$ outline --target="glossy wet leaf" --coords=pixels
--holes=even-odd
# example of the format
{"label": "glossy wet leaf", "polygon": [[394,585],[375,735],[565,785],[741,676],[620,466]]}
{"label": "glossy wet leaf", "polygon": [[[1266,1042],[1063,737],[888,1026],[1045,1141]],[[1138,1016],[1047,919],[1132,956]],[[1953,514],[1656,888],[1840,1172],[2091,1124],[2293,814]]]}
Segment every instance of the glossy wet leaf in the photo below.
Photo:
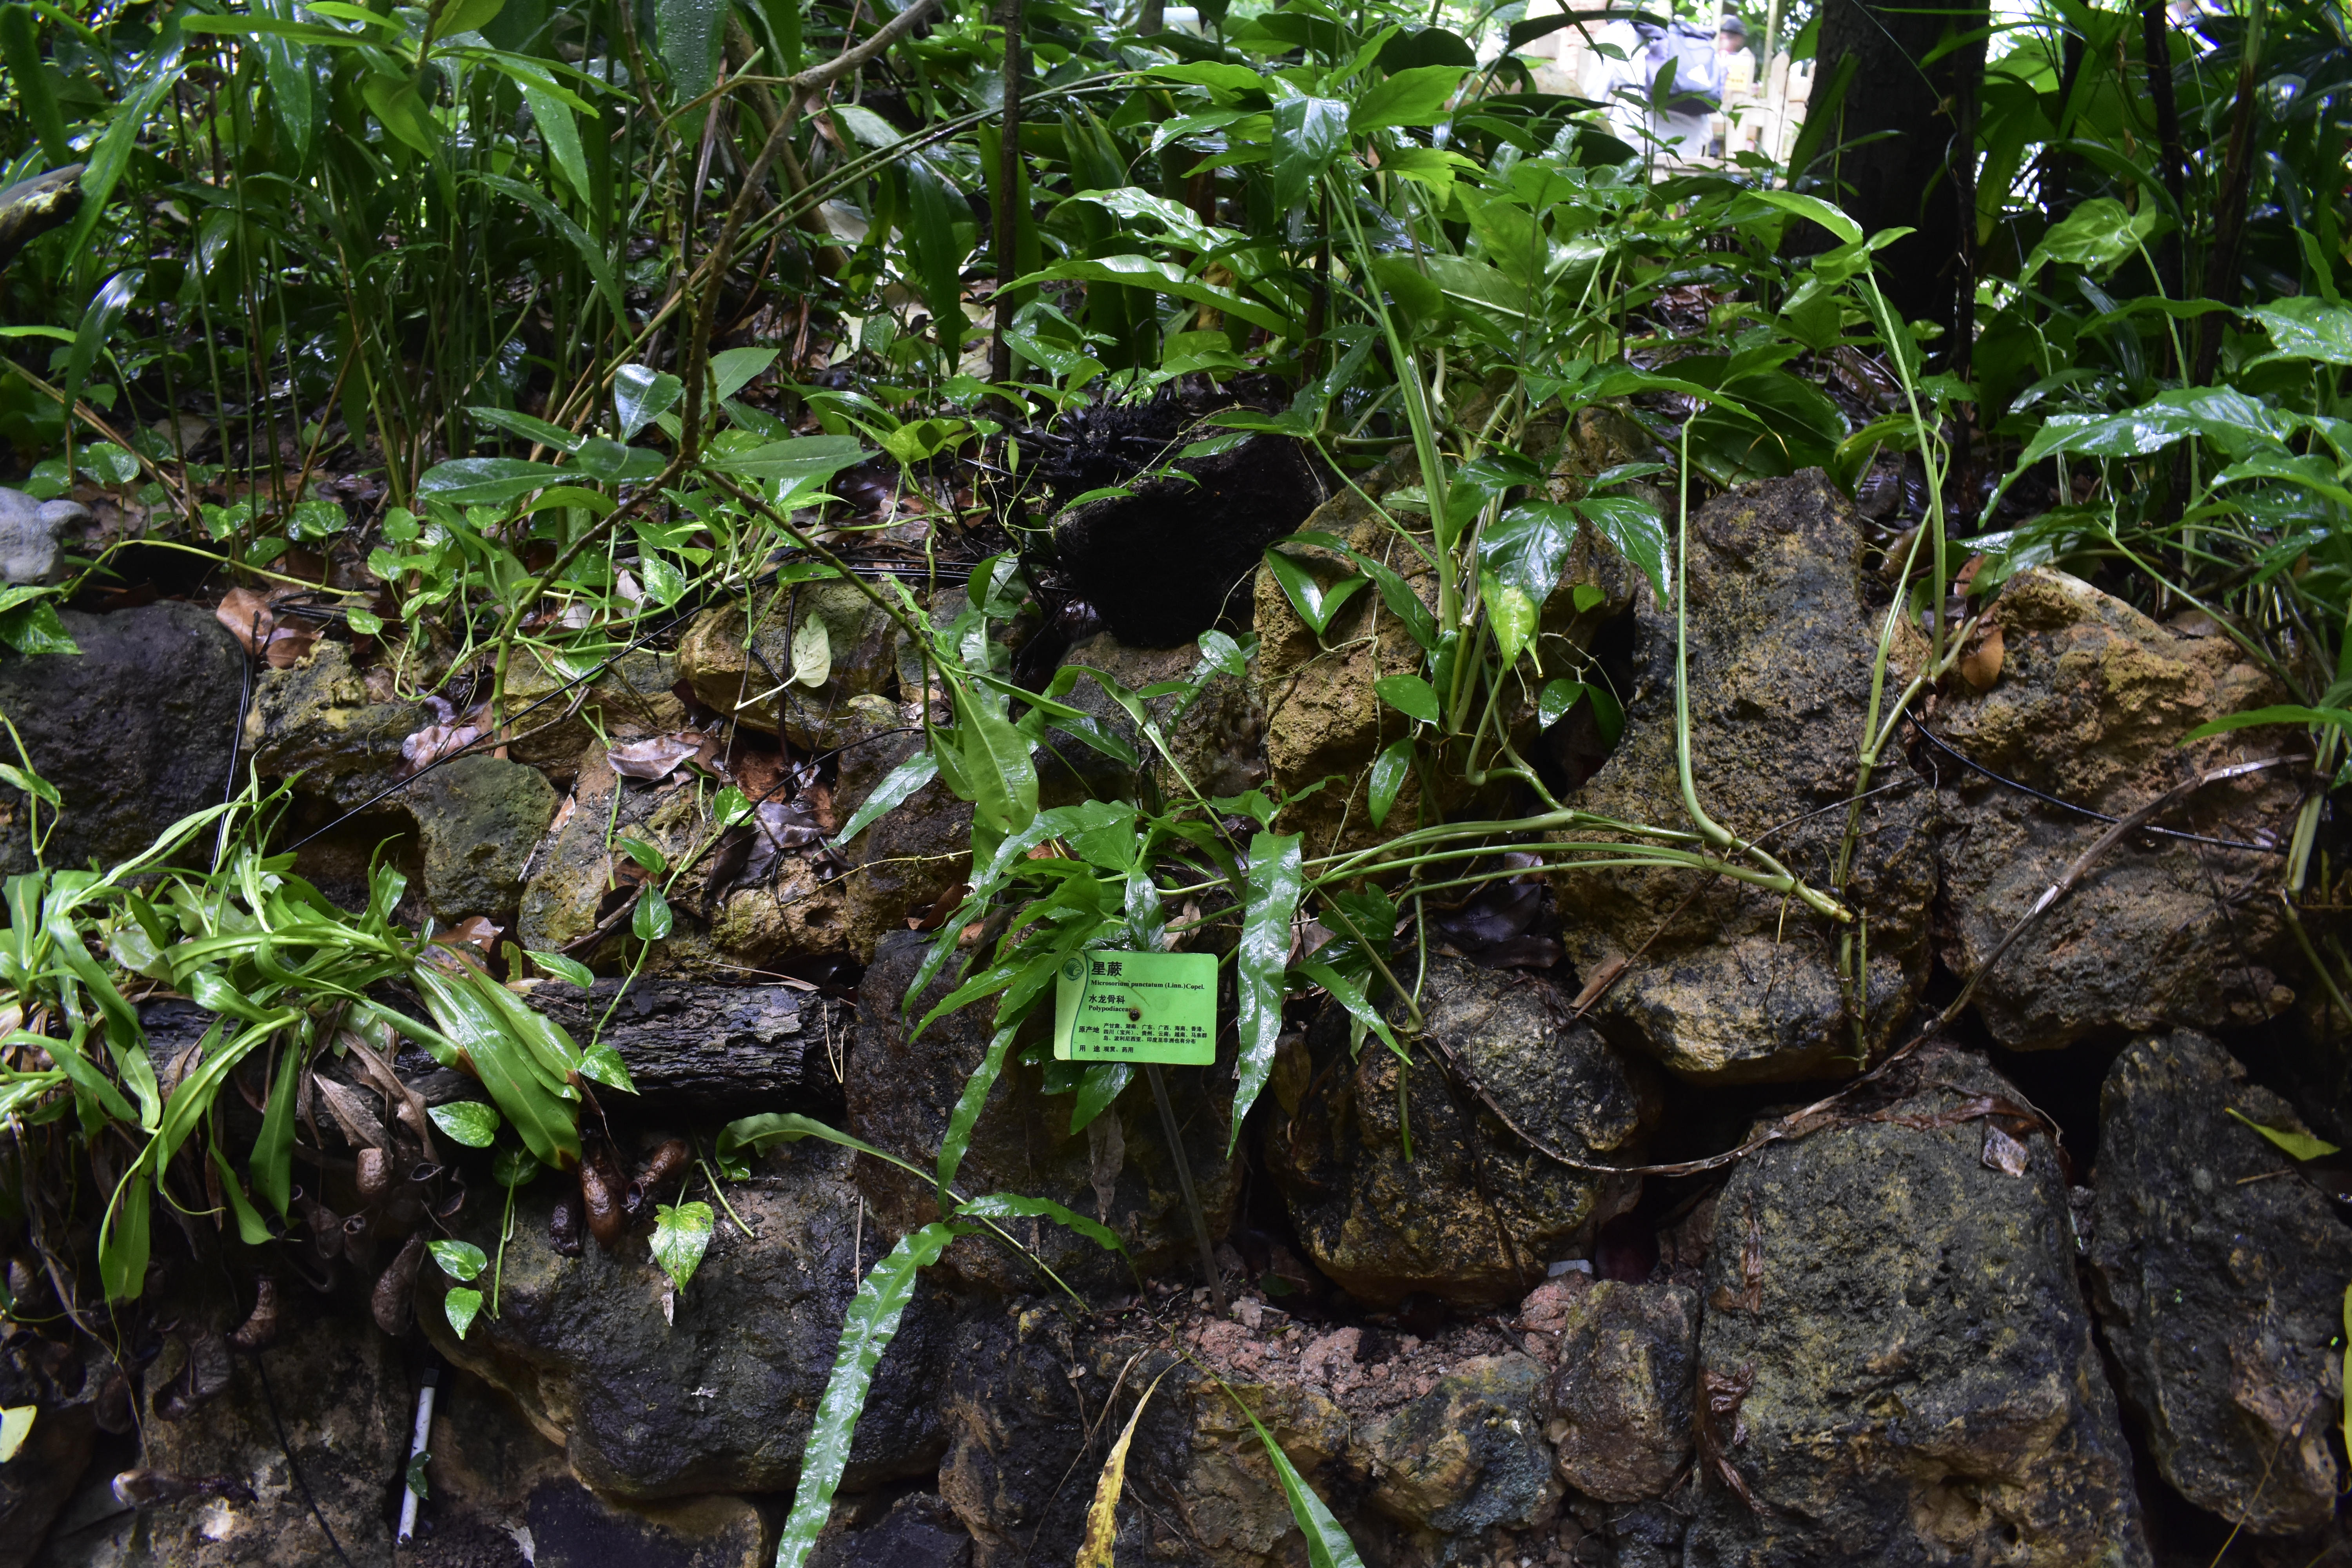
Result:
{"label": "glossy wet leaf", "polygon": [[1398,794],[1410,773],[1412,760],[1412,742],[1407,738],[1393,742],[1381,752],[1373,763],[1369,780],[1368,809],[1370,822],[1375,828],[1381,827],[1391,811]]}
{"label": "glossy wet leaf", "polygon": [[460,1281],[474,1281],[489,1265],[489,1259],[480,1247],[466,1241],[444,1238],[428,1241],[427,1249],[436,1265],[446,1274]]}
{"label": "glossy wet leaf", "polygon": [[1014,280],[1013,289],[1026,289],[1045,282],[1066,281],[1129,285],[1206,305],[1279,335],[1291,329],[1282,315],[1261,302],[1190,275],[1178,266],[1136,254],[1101,258],[1067,259]]}
{"label": "glossy wet leaf", "polygon": [[427,1113],[436,1128],[458,1143],[474,1148],[488,1148],[494,1142],[500,1119],[494,1108],[479,1101],[461,1100],[430,1107]]}
{"label": "glossy wet leaf", "polygon": [[1364,1568],[1349,1535],[1299,1473],[1274,1436],[1231,1387],[1219,1384],[1243,1412],[1259,1438],[1305,1542],[1310,1568]]}
{"label": "glossy wet leaf", "polygon": [[1336,612],[1370,580],[1366,576],[1350,574],[1326,585],[1308,565],[1279,550],[1269,549],[1263,559],[1295,610],[1319,637],[1326,633]]}
{"label": "glossy wet leaf", "polygon": [[1451,99],[1467,72],[1463,67],[1445,65],[1424,65],[1396,71],[1356,97],[1348,111],[1347,130],[1356,135],[1379,127],[1433,125],[1449,117]]}
{"label": "glossy wet leaf", "polygon": [[815,1412],[790,1512],[781,1531],[775,1568],[803,1568],[831,1516],[833,1500],[848,1460],[857,1423],[877,1366],[897,1333],[920,1268],[930,1265],[966,1227],[934,1222],[907,1235],[872,1268],[860,1285],[845,1316],[834,1365]]}
{"label": "glossy wet leaf", "polygon": [[999,1077],[1016,1029],[1006,1026],[996,1030],[980,1063],[968,1079],[952,1110],[940,1149],[937,1168],[937,1199],[943,1214],[951,1207],[950,1191],[982,1112]]}
{"label": "glossy wet leaf", "polygon": [[1105,1249],[1125,1256],[1125,1248],[1113,1232],[1095,1220],[1088,1219],[1053,1201],[1017,1194],[999,1193],[978,1197],[962,1205],[955,1211],[959,1217],[991,1219],[1044,1218],[1057,1223],[1089,1239]]}
{"label": "glossy wet leaf", "polygon": [[1587,689],[1584,682],[1557,679],[1546,683],[1538,698],[1538,725],[1547,729],[1559,721],[1585,693]]}
{"label": "glossy wet leaf", "polygon": [[1631,496],[1594,496],[1576,504],[1579,516],[1647,577],[1660,604],[1667,602],[1672,588],[1665,525],[1656,510],[1646,502]]}
{"label": "glossy wet leaf", "polygon": [[939,776],[938,762],[929,751],[919,752],[894,768],[872,791],[843,826],[835,841],[844,844]]}
{"label": "glossy wet leaf", "polygon": [[445,1314],[452,1330],[462,1341],[480,1311],[483,1300],[482,1292],[472,1288],[456,1287],[446,1290],[444,1300]]}
{"label": "glossy wet leaf", "polygon": [[1275,104],[1273,111],[1274,174],[1273,195],[1275,211],[1287,211],[1303,204],[1311,187],[1348,144],[1349,105],[1339,100],[1305,95]]}
{"label": "glossy wet leaf", "polygon": [[709,1247],[714,1230],[714,1210],[709,1203],[698,1201],[658,1206],[651,1244],[653,1257],[679,1291],[683,1291],[696,1272]]}
{"label": "glossy wet leaf", "polygon": [[417,481],[417,494],[427,499],[436,499],[460,506],[501,504],[568,478],[564,470],[551,464],[510,458],[472,458],[446,460],[427,470]]}
{"label": "glossy wet leaf", "polygon": [[550,975],[563,980],[583,991],[593,988],[594,975],[585,965],[562,954],[531,950],[527,953],[534,964]]}
{"label": "glossy wet leaf", "polygon": [[613,393],[615,412],[620,425],[620,439],[625,442],[633,439],[646,426],[673,406],[683,394],[683,383],[675,376],[641,364],[623,364],[614,375]]}
{"label": "glossy wet leaf", "polygon": [[1434,725],[1440,721],[1441,710],[1438,696],[1428,681],[1415,675],[1396,675],[1383,678],[1374,682],[1374,690],[1388,705],[1412,719]]}
{"label": "glossy wet leaf", "polygon": [[1268,1079],[1280,1031],[1284,979],[1293,939],[1292,923],[1304,884],[1299,836],[1259,832],[1252,837],[1245,881],[1247,894],[1236,961],[1240,1057],[1228,1151],[1237,1144],[1244,1117]]}
{"label": "glossy wet leaf", "polygon": [[651,942],[666,939],[673,930],[674,919],[670,906],[659,889],[648,883],[642,889],[632,920],[632,932],[641,941]]}

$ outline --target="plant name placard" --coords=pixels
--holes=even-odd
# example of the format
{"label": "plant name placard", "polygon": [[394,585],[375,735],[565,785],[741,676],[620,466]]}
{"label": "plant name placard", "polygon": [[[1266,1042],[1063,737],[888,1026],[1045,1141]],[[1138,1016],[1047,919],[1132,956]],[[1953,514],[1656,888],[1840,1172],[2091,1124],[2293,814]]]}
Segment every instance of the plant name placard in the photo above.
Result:
{"label": "plant name placard", "polygon": [[1179,1065],[1212,1065],[1215,1055],[1217,961],[1214,955],[1091,950],[1067,957],[1059,971],[1054,1042],[1057,1060],[1149,1062]]}

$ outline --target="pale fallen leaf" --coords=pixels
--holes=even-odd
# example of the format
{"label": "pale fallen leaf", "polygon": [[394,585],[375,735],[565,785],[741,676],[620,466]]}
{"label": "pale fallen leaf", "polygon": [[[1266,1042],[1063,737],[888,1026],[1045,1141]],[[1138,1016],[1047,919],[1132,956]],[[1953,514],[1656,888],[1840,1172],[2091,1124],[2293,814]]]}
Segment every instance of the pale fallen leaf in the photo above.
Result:
{"label": "pale fallen leaf", "polygon": [[706,738],[698,731],[688,730],[620,744],[608,749],[607,759],[614,770],[622,775],[645,780],[663,779],[701,751]]}
{"label": "pale fallen leaf", "polygon": [[1984,1165],[2012,1176],[2024,1174],[2030,1163],[2030,1152],[2024,1145],[1989,1119],[1986,1123],[1981,1160]]}
{"label": "pale fallen leaf", "polygon": [[32,1430],[37,1409],[34,1405],[0,1409],[0,1463],[6,1463],[15,1458]]}
{"label": "pale fallen leaf", "polygon": [[435,721],[411,733],[403,741],[402,752],[405,771],[414,773],[469,745],[481,737],[480,720],[487,716],[479,707],[460,721],[449,701],[436,696],[425,699],[435,714]]}
{"label": "pale fallen leaf", "polygon": [[829,635],[822,619],[812,613],[794,633],[792,641],[792,681],[812,689],[822,688],[829,679],[831,670],[831,653]]}

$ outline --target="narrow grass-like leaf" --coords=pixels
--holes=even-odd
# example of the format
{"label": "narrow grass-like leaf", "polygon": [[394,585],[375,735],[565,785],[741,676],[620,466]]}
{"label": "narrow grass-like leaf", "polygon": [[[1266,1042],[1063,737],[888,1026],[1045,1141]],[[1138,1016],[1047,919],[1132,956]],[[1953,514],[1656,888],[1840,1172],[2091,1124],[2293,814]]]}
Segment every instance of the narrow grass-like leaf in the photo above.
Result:
{"label": "narrow grass-like leaf", "polygon": [[2306,1132],[2284,1131],[2253,1121],[2233,1108],[2227,1108],[2228,1113],[2294,1159],[2300,1161],[2311,1161],[2341,1152],[2339,1146]]}
{"label": "narrow grass-like leaf", "polygon": [[1241,1053],[1228,1152],[1236,1147],[1245,1116],[1268,1079],[1280,1031],[1285,972],[1292,942],[1292,921],[1304,884],[1299,836],[1260,832],[1252,837],[1246,877],[1247,900],[1236,961]]}
{"label": "narrow grass-like leaf", "polygon": [[949,1194],[989,1095],[1001,1074],[1005,1057],[1017,1028],[1017,1024],[997,1029],[981,1062],[967,1080],[951,1115],[939,1152],[937,1170],[937,1198],[943,1215],[953,1206]]}
{"label": "narrow grass-like leaf", "polygon": [[1349,1537],[1297,1469],[1272,1435],[1229,1385],[1224,1390],[1242,1411],[1259,1437],[1306,1542],[1310,1568],[1362,1568],[1361,1560]]}
{"label": "narrow grass-like leaf", "polygon": [[969,1228],[935,1221],[903,1237],[866,1276],[848,1309],[831,1374],[815,1413],[790,1513],[781,1532],[775,1568],[803,1568],[830,1517],[832,1502],[850,1455],[856,1428],[877,1366],[896,1334],[920,1268],[936,1261],[945,1247]]}
{"label": "narrow grass-like leaf", "polygon": [[901,763],[876,786],[835,836],[835,844],[845,845],[867,826],[922,788],[938,775],[938,764],[930,751],[919,752]]}
{"label": "narrow grass-like leaf", "polygon": [[1107,1249],[1125,1256],[1125,1248],[1113,1232],[1096,1221],[1087,1219],[1052,1200],[999,1192],[966,1202],[955,1210],[956,1217],[982,1219],[1044,1218],[1066,1226]]}

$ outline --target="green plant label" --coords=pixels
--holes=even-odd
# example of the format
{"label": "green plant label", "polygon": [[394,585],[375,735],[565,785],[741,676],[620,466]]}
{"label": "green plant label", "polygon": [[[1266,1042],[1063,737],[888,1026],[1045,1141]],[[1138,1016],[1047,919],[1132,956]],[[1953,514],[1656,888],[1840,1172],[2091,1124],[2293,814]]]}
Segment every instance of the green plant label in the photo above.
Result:
{"label": "green plant label", "polygon": [[1217,961],[1214,955],[1089,950],[1067,957],[1059,969],[1054,1049],[1057,1059],[1212,1065],[1215,1055]]}

